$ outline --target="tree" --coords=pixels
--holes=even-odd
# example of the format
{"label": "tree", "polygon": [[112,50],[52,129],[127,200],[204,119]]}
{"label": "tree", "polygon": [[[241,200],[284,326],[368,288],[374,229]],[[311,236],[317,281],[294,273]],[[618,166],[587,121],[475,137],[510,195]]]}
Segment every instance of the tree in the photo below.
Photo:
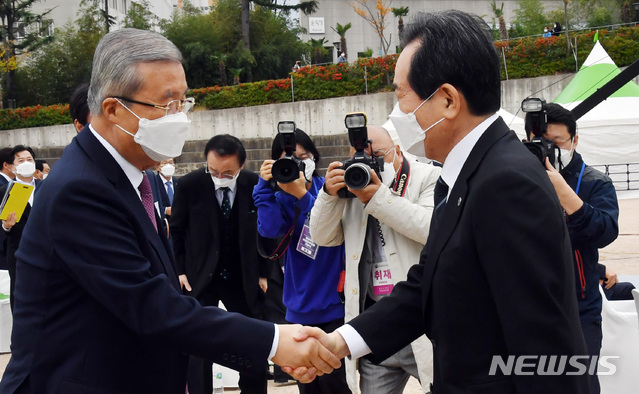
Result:
{"label": "tree", "polygon": [[105,33],[102,11],[97,3],[89,0],[82,3],[76,20],[55,31],[52,42],[32,52],[29,57],[25,59],[16,73],[16,87],[21,93],[18,102],[19,107],[39,104],[46,105],[68,102],[70,96],[78,84],[90,81],[93,55],[98,42]]}
{"label": "tree", "polygon": [[[5,74],[16,69],[17,67],[17,62],[15,57],[5,56],[7,53],[6,49],[2,48],[2,44],[0,41],[0,81],[4,76]],[[0,88],[0,109],[4,108],[3,107],[2,102],[3,102],[2,97],[2,91]]]}
{"label": "tree", "polygon": [[339,35],[340,39],[340,51],[346,55],[347,56],[348,56],[346,39],[345,36],[346,32],[352,27],[352,23],[348,23],[342,26],[341,24],[337,23],[336,28],[330,27]]}
{"label": "tree", "polygon": [[369,5],[370,0],[353,0],[350,4],[359,16],[365,19],[376,31],[380,39],[380,47],[383,51],[384,55],[387,55],[390,44],[391,37],[386,37],[384,33],[386,28],[385,19],[386,15],[392,10],[387,6],[390,4],[390,0],[377,0],[375,8],[375,12],[372,11]]}
{"label": "tree", "polygon": [[539,35],[543,32],[544,26],[548,26],[548,21],[543,12],[544,8],[541,0],[517,0],[518,7],[515,11],[515,19],[513,22],[513,34],[518,37],[525,36]]}
{"label": "tree", "polygon": [[503,11],[504,3],[501,3],[501,6],[497,9],[496,0],[492,0],[490,4],[494,15],[498,18],[500,35],[500,39],[503,41],[508,41],[508,31],[507,29]]}
{"label": "tree", "polygon": [[315,64],[323,63],[323,58],[325,54],[326,56],[327,51],[324,46],[328,41],[323,37],[319,39],[312,39],[314,38],[309,39],[308,44],[311,50],[313,62]]}
{"label": "tree", "polygon": [[157,24],[157,18],[150,10],[150,4],[147,0],[143,0],[138,3],[131,3],[130,7],[125,17],[124,22],[125,27],[141,29],[142,30],[152,30]]}
{"label": "tree", "polygon": [[409,11],[409,7],[400,7],[398,8],[393,8],[391,9],[394,15],[399,18],[398,23],[398,32],[400,37],[401,37],[404,27],[403,17],[407,16],[407,15]]}
{"label": "tree", "polygon": [[[246,49],[251,50],[250,31],[250,8],[251,3],[264,7],[271,10],[298,10],[307,15],[313,13],[317,10],[318,4],[317,0],[312,0],[300,1],[299,4],[290,5],[282,4],[278,4],[276,0],[241,0],[241,23],[243,42]],[[245,72],[248,82],[252,82],[252,71],[250,67]]]}
{"label": "tree", "polygon": [[[31,12],[31,7],[36,0],[2,0],[0,3],[0,38],[3,43],[5,49],[5,59],[14,58],[18,55],[33,51],[52,40],[47,33],[50,22],[45,20],[45,18],[51,10],[48,10],[41,14],[35,14]],[[15,77],[15,69],[10,69],[6,76],[7,98],[11,100],[16,100]]]}

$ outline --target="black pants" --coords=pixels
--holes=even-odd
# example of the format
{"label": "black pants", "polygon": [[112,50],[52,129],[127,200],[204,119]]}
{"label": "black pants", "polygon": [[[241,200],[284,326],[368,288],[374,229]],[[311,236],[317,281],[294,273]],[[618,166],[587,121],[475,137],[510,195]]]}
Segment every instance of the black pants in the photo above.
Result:
{"label": "black pants", "polygon": [[[588,354],[592,356],[597,356],[597,363],[599,358],[602,341],[602,334],[601,321],[590,323],[582,323],[582,329],[585,341],[587,346]],[[593,375],[589,375],[590,390],[591,394],[600,394],[600,386],[596,370]]]}
{"label": "black pants", "polygon": [[[219,301],[223,301],[225,308],[229,311],[239,313],[249,317],[254,317],[242,293],[237,291],[237,289],[242,289],[242,283],[236,284],[231,283],[227,285],[212,283],[200,297],[200,303],[204,306],[217,306]],[[208,394],[212,393],[212,362],[197,357],[191,356],[189,360],[188,383],[188,388],[189,394]],[[251,394],[267,394],[267,363],[264,368],[260,368],[261,374],[257,377],[252,377],[242,373],[239,376],[239,387],[242,393]]]}
{"label": "black pants", "polygon": [[[326,374],[318,377],[310,383],[306,384],[298,383],[300,394],[351,394],[346,381],[346,373],[344,361],[343,361],[341,367],[335,370],[330,374]],[[344,319],[342,318],[325,323],[314,325],[313,326],[317,327],[328,333],[333,331],[344,324]]]}

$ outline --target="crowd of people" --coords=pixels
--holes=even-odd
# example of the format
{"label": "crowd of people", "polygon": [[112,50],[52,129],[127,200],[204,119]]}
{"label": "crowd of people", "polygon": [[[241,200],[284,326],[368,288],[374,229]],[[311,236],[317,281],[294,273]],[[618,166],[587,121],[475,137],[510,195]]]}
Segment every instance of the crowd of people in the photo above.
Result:
{"label": "crowd of people", "polygon": [[[425,393],[599,393],[596,373],[580,374],[571,369],[553,374],[491,374],[493,358],[525,355],[598,356],[601,345],[601,280],[612,295],[630,291],[598,262],[598,250],[618,237],[618,205],[611,179],[586,165],[576,150],[578,139],[574,117],[558,105],[547,105],[548,125],[544,137],[561,149],[560,166],[537,162],[496,113],[500,106],[499,60],[486,25],[476,17],[458,10],[432,14],[419,14],[404,30],[393,82],[398,102],[390,117],[400,141],[379,125],[367,125],[366,155],[381,164],[361,189],[347,186],[343,161],[330,162],[324,178],[318,170],[320,154],[309,132],[294,128],[295,147],[287,147],[280,132],[272,141],[271,154],[257,173],[244,169],[248,153],[239,138],[225,133],[213,136],[203,149],[204,166],[177,179],[175,162],[185,142],[193,101],[185,97],[187,86],[178,49],[159,34],[126,28],[106,34],[96,48],[90,85],[80,86],[71,100],[77,135],[50,171],[46,162],[38,164],[32,149],[21,145],[0,150],[2,183],[17,182],[36,187],[19,222],[11,215],[2,222],[2,255],[10,273],[13,316],[12,356],[0,384],[0,393],[62,392],[67,393],[212,393],[212,362],[225,365],[240,372],[239,388],[244,393],[267,393],[268,359],[276,363],[275,381],[298,380],[299,393],[401,393],[411,375],[419,380]],[[292,160],[299,171],[286,181],[278,180],[274,168],[281,160]],[[433,161],[429,164],[408,160],[402,150]],[[262,243],[277,245],[278,253],[266,253]]]}

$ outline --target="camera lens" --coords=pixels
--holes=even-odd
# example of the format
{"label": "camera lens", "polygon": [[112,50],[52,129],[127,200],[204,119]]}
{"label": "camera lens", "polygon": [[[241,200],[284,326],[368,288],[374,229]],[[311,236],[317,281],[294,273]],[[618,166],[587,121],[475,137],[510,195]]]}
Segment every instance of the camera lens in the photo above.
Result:
{"label": "camera lens", "polygon": [[294,160],[287,158],[283,158],[276,161],[273,165],[271,171],[273,177],[277,182],[284,183],[290,183],[294,181],[299,178],[299,172],[300,170],[298,164]]}
{"label": "camera lens", "polygon": [[368,185],[371,182],[370,167],[362,163],[354,163],[345,170],[344,176],[344,180],[347,186],[352,189],[357,190],[362,189]]}

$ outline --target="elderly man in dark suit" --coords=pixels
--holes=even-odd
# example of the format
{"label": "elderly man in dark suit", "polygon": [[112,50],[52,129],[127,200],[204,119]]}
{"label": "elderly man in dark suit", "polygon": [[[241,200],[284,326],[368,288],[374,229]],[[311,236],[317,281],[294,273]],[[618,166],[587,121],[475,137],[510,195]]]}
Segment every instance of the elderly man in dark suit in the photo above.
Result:
{"label": "elderly man in dark suit", "polygon": [[[223,302],[227,310],[240,313],[246,316],[261,318],[266,280],[272,264],[258,254],[256,245],[257,233],[257,212],[252,199],[253,188],[258,182],[258,174],[243,169],[246,158],[246,152],[240,140],[233,136],[226,134],[213,137],[205,146],[206,167],[183,176],[175,196],[170,223],[178,274],[187,293],[199,300],[201,304],[217,306],[219,301]],[[211,364],[192,359],[189,370],[189,393],[194,394],[207,394],[211,392]],[[263,374],[254,379],[240,372],[240,389],[247,393],[266,393],[266,364]]]}
{"label": "elderly man in dark suit", "polygon": [[293,337],[302,326],[274,325],[210,307],[202,307],[194,298],[182,295],[166,238],[159,235],[149,182],[142,172],[165,158],[180,155],[190,122],[187,115],[193,103],[185,98],[187,85],[179,51],[174,45],[159,34],[135,29],[120,29],[105,35],[98,44],[94,57],[89,99],[92,121],[75,137],[40,188],[16,256],[18,263],[12,341],[12,356],[0,383],[1,393],[185,393],[188,355],[193,354],[247,373],[261,374],[268,357],[283,365],[312,365],[327,373],[340,363],[317,342],[298,342]]}
{"label": "elderly man in dark suit", "polygon": [[[402,39],[404,48],[396,63],[394,82],[398,105],[391,116],[405,150],[443,163],[440,180],[435,189],[435,211],[428,240],[418,263],[410,269],[407,281],[396,286],[391,294],[331,335],[337,356],[351,355],[357,357],[372,353],[373,360],[382,361],[424,333],[431,339],[434,353],[434,381],[431,393],[535,393],[588,393],[587,368],[590,364],[579,322],[571,260],[570,242],[557,196],[541,164],[518,140],[496,113],[500,106],[499,60],[488,29],[483,21],[460,10],[433,14],[418,14],[413,24],[406,27]],[[550,356],[556,356],[554,368],[548,366]],[[557,366],[564,357],[565,368]]]}

